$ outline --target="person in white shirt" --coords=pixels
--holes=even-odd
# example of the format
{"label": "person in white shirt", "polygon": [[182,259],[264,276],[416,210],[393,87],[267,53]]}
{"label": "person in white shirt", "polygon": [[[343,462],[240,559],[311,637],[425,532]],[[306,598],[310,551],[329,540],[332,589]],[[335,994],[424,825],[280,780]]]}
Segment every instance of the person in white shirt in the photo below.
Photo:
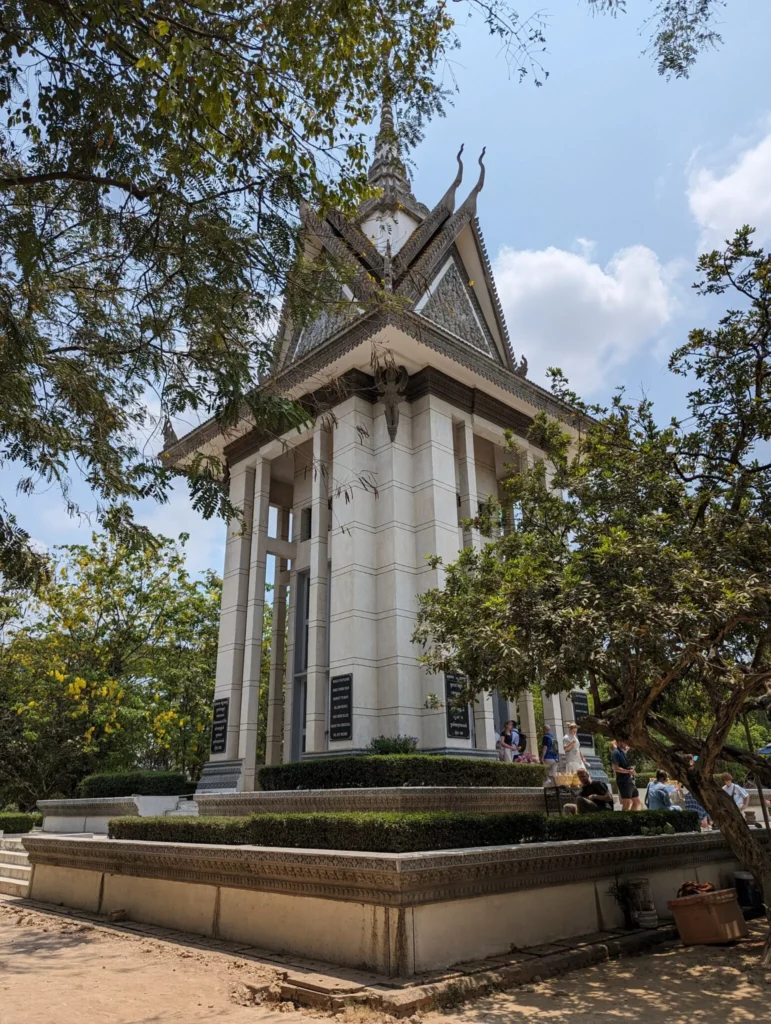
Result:
{"label": "person in white shirt", "polygon": [[563,738],[562,742],[565,759],[565,770],[567,774],[576,774],[579,770],[584,769],[587,765],[583,754],[580,747],[580,742],[577,734],[578,730],[576,723],[572,722],[568,724],[568,732]]}
{"label": "person in white shirt", "polygon": [[732,774],[726,772],[722,776],[723,786],[723,790],[734,802],[740,811],[745,812],[749,806],[750,798],[748,792],[736,783],[733,782]]}

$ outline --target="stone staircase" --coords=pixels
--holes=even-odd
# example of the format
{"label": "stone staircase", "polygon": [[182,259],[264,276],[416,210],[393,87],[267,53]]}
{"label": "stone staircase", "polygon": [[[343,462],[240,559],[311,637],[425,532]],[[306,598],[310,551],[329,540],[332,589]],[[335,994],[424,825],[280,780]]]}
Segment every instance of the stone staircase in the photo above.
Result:
{"label": "stone staircase", "polygon": [[0,894],[26,897],[28,893],[31,870],[27,854],[19,838],[0,838]]}
{"label": "stone staircase", "polygon": [[197,816],[199,812],[195,800],[186,798],[180,798],[175,809],[164,812],[164,816],[168,817],[179,816]]}

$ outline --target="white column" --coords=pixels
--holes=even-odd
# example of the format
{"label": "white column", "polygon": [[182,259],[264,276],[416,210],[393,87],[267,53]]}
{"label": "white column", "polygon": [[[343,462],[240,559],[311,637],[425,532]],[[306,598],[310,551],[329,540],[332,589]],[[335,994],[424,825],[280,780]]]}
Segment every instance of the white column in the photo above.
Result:
{"label": "white column", "polygon": [[297,572],[293,569],[289,575],[289,594],[287,620],[286,666],[286,680],[284,700],[283,743],[282,762],[286,763],[292,760],[292,730],[294,702],[294,670],[295,648],[295,628],[297,596]]}
{"label": "white column", "polygon": [[[266,765],[280,764],[283,725],[285,664],[284,659],[285,642],[287,585],[283,580],[287,570],[287,559],[277,558],[276,562],[272,612],[271,660],[266,733]],[[279,508],[277,536],[283,540],[289,540],[289,526],[290,512],[288,508]]]}
{"label": "white column", "polygon": [[328,638],[327,634],[329,489],[328,482],[330,467],[330,433],[327,425],[320,420],[314,429],[313,444],[310,557],[306,729],[306,752],[318,752],[326,750],[326,698],[328,686]]}
{"label": "white column", "polygon": [[[335,409],[334,493],[331,538],[330,647],[330,676],[352,673],[353,722],[351,739],[329,740],[329,751],[338,752],[366,747],[374,736],[399,731],[381,727],[379,721],[381,682],[379,657],[380,631],[378,592],[379,580],[375,563],[381,548],[375,517],[385,512],[388,502],[383,506],[372,490],[363,486],[361,480],[373,480],[376,474],[372,450],[377,444],[373,422],[373,406],[358,396],[350,396]],[[392,657],[396,654],[393,633],[388,653]],[[379,489],[383,480],[378,472],[377,483]],[[390,629],[384,616],[382,629]]]}
{"label": "white column", "polygon": [[[460,499],[460,513],[462,519],[471,519],[476,517],[478,512],[478,493],[474,446],[474,438],[471,423],[467,420],[463,420],[456,428],[455,434],[458,457]],[[481,537],[478,529],[463,527],[463,547],[481,548]]]}
{"label": "white column", "polygon": [[532,691],[528,690],[520,694],[517,704],[517,717],[521,730],[527,735],[528,741],[527,751],[540,757],[540,751],[539,747],[541,738],[538,734],[535,716],[533,695]]}
{"label": "white column", "polygon": [[246,632],[239,740],[239,758],[243,759],[242,776],[242,790],[251,791],[255,788],[259,711],[259,699],[262,656],[269,508],[270,478],[270,461],[258,458],[254,473],[254,508],[246,626]]}
{"label": "white column", "polygon": [[242,680],[243,674],[251,542],[253,490],[254,470],[241,463],[232,470],[229,491],[230,499],[234,506],[243,510],[243,522],[233,518],[228,524],[225,553],[214,698],[229,700],[226,748],[225,752],[210,754],[210,761],[235,760],[238,756]]}
{"label": "white column", "polygon": [[[458,554],[458,532],[452,409],[435,396],[429,395],[414,402],[412,420],[414,484],[416,591],[421,594],[431,588],[442,588],[444,581],[444,570],[431,568],[425,556],[438,555],[446,562],[454,561]],[[447,738],[447,712],[424,709],[422,745],[423,749],[439,749],[447,747],[471,748],[471,741]],[[445,681],[443,675],[430,675],[422,670],[423,700],[430,693],[435,693],[441,701],[445,701]]]}
{"label": "white column", "polygon": [[[564,728],[567,730],[567,723],[573,721],[575,716],[571,694],[572,692],[561,692],[559,695],[561,715]],[[561,742],[562,735],[559,738]]]}
{"label": "white column", "polygon": [[[564,731],[560,698],[558,694],[548,694],[542,690],[544,717],[545,726],[550,727],[554,736],[561,745],[561,741]],[[538,740],[540,745],[540,736]],[[538,752],[540,757],[540,748]]]}

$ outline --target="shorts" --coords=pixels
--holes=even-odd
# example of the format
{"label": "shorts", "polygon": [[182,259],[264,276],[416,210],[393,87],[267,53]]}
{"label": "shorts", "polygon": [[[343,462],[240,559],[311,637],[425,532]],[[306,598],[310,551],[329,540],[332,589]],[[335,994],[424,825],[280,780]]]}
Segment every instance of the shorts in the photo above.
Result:
{"label": "shorts", "polygon": [[630,776],[617,776],[617,783],[619,795],[622,800],[629,799],[634,799],[639,797],[639,793]]}

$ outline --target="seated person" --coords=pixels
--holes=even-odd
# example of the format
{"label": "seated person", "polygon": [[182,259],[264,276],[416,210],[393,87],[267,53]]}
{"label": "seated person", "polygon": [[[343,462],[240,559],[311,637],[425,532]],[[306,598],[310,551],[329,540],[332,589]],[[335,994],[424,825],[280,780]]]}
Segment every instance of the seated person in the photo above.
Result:
{"label": "seated person", "polygon": [[666,772],[659,769],[656,773],[656,780],[649,785],[646,796],[646,805],[648,809],[652,811],[669,810],[680,810],[680,808],[673,805],[671,801],[670,788],[667,783],[668,776]]}
{"label": "seated person", "polygon": [[613,811],[613,797],[607,785],[599,780],[592,780],[586,769],[581,769],[577,773],[581,786],[576,802],[579,813],[588,813],[600,811]]}

